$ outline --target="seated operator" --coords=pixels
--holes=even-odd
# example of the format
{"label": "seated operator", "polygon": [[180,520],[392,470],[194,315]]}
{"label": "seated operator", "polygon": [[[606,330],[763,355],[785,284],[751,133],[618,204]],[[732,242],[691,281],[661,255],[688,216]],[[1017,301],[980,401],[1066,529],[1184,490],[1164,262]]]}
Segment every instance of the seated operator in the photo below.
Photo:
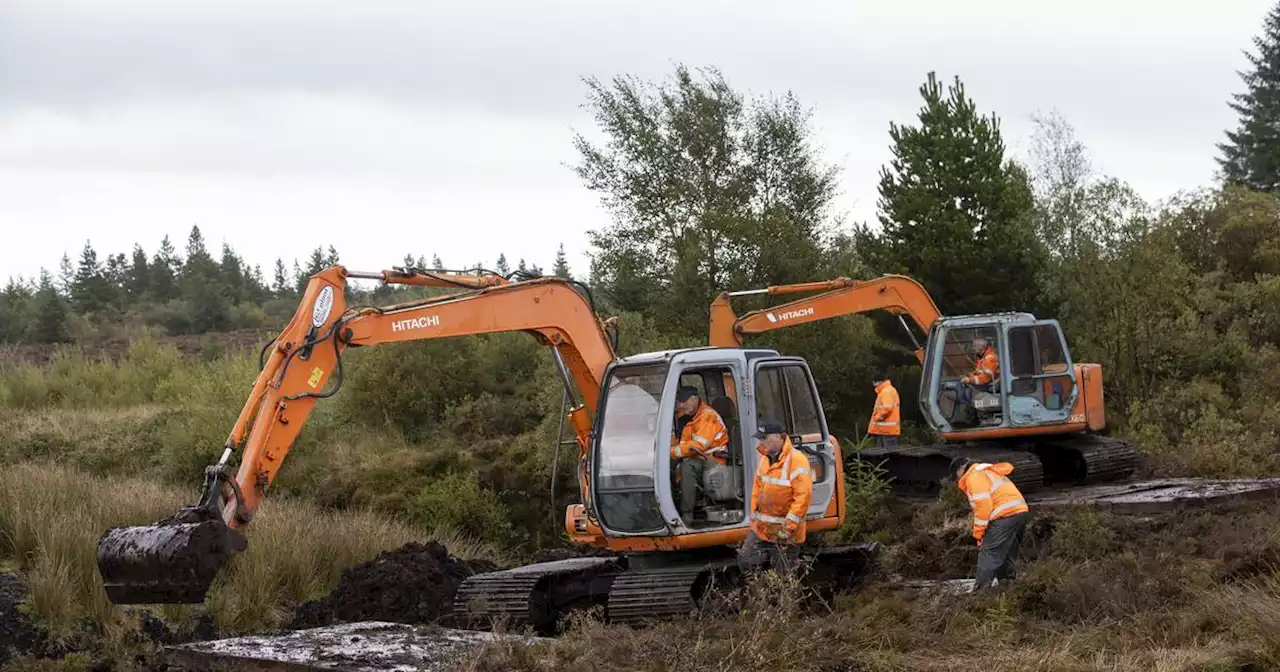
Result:
{"label": "seated operator", "polygon": [[714,460],[721,464],[727,463],[728,432],[724,422],[718,413],[710,406],[703,402],[695,388],[686,386],[680,388],[677,393],[676,413],[679,418],[688,418],[680,432],[680,439],[672,444],[670,454],[672,461],[679,463],[680,491],[679,510],[683,518],[690,519],[696,503],[696,488],[701,482],[706,464],[705,460]]}
{"label": "seated operator", "polygon": [[972,340],[970,346],[970,353],[980,353],[974,365],[974,370],[969,374],[961,378],[961,382],[974,387],[986,388],[999,378],[999,362],[997,352],[992,348],[984,337],[979,336]]}

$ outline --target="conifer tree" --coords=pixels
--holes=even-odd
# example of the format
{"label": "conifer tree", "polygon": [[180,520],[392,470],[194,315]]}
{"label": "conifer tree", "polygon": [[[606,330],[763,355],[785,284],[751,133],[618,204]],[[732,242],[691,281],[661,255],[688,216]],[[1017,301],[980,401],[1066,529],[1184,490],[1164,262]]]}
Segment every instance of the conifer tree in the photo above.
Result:
{"label": "conifer tree", "polygon": [[1029,178],[1021,167],[1006,160],[997,117],[980,116],[958,77],[945,95],[934,73],[930,73],[920,92],[925,102],[918,115],[919,126],[891,126],[893,160],[881,172],[879,205],[881,230],[873,233],[864,226],[856,236],[863,255],[877,273],[904,273],[921,281],[943,310],[952,314],[1001,310],[1035,310],[1037,276],[1045,261],[1044,248],[1036,234]]}
{"label": "conifer tree", "polygon": [[51,275],[42,268],[38,288],[34,298],[35,312],[36,317],[32,329],[32,339],[38,342],[49,343],[69,342],[71,338],[69,323],[69,310],[63,298],[58,292]]}
{"label": "conifer tree", "polygon": [[558,248],[555,258],[553,268],[553,274],[558,277],[569,279],[572,277],[570,269],[567,262],[567,259],[563,244],[561,243]]}
{"label": "conifer tree", "polygon": [[71,286],[71,299],[76,310],[83,315],[100,313],[111,304],[112,297],[111,288],[96,252],[89,241],[86,241]]}
{"label": "conifer tree", "polygon": [[135,303],[140,302],[150,289],[150,268],[145,251],[140,246],[135,244],[133,251],[131,263],[128,270],[126,285],[127,294],[130,300]]}
{"label": "conifer tree", "polygon": [[1245,84],[1245,91],[1234,95],[1228,105],[1240,116],[1236,130],[1226,132],[1227,142],[1217,144],[1222,156],[1218,158],[1221,179],[1227,184],[1243,186],[1257,191],[1270,192],[1280,189],[1280,2],[1270,12],[1264,22],[1262,35],[1253,38],[1257,54],[1246,53],[1252,67],[1248,71],[1239,73]]}

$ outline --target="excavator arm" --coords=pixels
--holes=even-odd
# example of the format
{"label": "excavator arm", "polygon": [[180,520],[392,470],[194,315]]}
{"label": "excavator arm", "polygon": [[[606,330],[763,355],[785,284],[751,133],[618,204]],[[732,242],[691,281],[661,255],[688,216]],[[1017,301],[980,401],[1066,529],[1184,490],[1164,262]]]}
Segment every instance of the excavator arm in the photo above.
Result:
{"label": "excavator arm", "polygon": [[[425,339],[517,331],[529,333],[552,350],[567,391],[576,400],[568,414],[583,457],[587,453],[592,418],[600,393],[605,368],[614,360],[614,350],[589,301],[567,280],[548,278],[512,283],[498,276],[467,276],[400,269],[378,273],[355,273],[337,265],[312,276],[294,316],[273,343],[246,402],[229,435],[219,462],[207,468],[201,502],[154,526],[112,528],[99,540],[98,563],[109,598],[116,604],[201,602],[217,570],[247,545],[239,528],[249,523],[318,401],[335,395],[343,382],[342,358],[346,348]],[[462,288],[468,290],[386,307],[347,307],[346,292],[348,278],[377,279],[387,283]],[[232,479],[229,464],[235,451],[240,451],[239,469]],[[580,484],[586,497],[585,477],[580,473]]]}
{"label": "excavator arm", "polygon": [[[903,315],[909,316],[921,331],[927,335],[932,325],[940,316],[940,312],[923,286],[912,278],[899,275],[886,275],[872,280],[862,281],[845,278],[790,285],[771,286],[765,289],[721,293],[711,304],[710,345],[721,347],[742,347],[744,336],[852,314],[881,310],[896,314],[914,343],[916,356],[923,362],[924,348],[906,325]],[[749,312],[739,317],[732,311],[731,297],[758,294],[774,296],[809,292],[822,291],[822,293],[768,308]]]}

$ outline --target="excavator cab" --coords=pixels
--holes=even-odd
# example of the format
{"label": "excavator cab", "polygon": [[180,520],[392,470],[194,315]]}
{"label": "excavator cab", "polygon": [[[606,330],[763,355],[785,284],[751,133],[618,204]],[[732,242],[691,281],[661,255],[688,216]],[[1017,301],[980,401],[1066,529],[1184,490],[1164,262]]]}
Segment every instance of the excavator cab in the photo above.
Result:
{"label": "excavator cab", "polygon": [[[1000,314],[943,318],[935,322],[930,334],[924,362],[920,399],[923,414],[945,434],[963,434],[1005,429],[1011,430],[1065,424],[1070,420],[1078,398],[1079,383],[1062,330],[1056,320],[1039,320],[1027,313]],[[994,350],[998,365],[989,382],[963,382],[964,376],[988,371],[982,357],[987,346]]]}
{"label": "excavator cab", "polygon": [[[778,355],[775,351],[720,348],[703,348],[638,355],[618,361],[609,368],[597,418],[590,460],[593,516],[606,538],[686,536],[742,528],[749,524],[749,507],[754,470],[760,456],[753,435],[762,418],[774,418],[788,429],[794,447],[806,453],[815,472],[813,494],[809,509],[810,519],[824,519],[836,492],[835,446],[830,436],[811,372],[803,359]],[[719,414],[728,432],[727,461],[723,465],[708,461],[696,490],[696,503],[691,516],[681,516],[678,505],[683,485],[677,460],[670,456],[670,446],[678,439],[681,422],[676,416],[676,392],[682,385],[696,388],[701,399]],[[712,544],[719,535],[705,535],[707,543],[691,537],[682,545],[689,548]],[[570,519],[570,533],[578,531]]]}

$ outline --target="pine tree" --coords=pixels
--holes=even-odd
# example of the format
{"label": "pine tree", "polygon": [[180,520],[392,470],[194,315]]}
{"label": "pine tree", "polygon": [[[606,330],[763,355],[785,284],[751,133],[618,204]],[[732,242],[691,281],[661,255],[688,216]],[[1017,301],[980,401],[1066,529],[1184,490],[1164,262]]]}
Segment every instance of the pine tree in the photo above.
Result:
{"label": "pine tree", "polygon": [[4,290],[0,292],[0,342],[14,343],[24,340],[30,319],[32,297],[33,291],[21,278],[15,279],[11,277]]}
{"label": "pine tree", "polygon": [[308,261],[307,267],[297,275],[295,287],[298,294],[302,294],[310,280],[311,276],[322,271],[326,268],[326,258],[323,248],[317,247],[312,253]]}
{"label": "pine tree", "polygon": [[129,273],[129,263],[123,253],[108,256],[105,271],[105,277],[106,283],[110,289],[111,304],[114,309],[123,312],[127,305],[127,288]]}
{"label": "pine tree", "polygon": [[246,291],[247,295],[246,300],[255,304],[260,304],[268,298],[270,291],[262,270],[260,264],[255,264],[251,272],[246,276]]}
{"label": "pine tree", "polygon": [[1227,142],[1216,145],[1222,154],[1217,160],[1220,167],[1220,176],[1226,184],[1239,185],[1258,191],[1271,192],[1280,189],[1280,3],[1269,12],[1264,22],[1263,34],[1253,39],[1258,54],[1245,53],[1251,65],[1250,71],[1238,73],[1245,83],[1246,92],[1234,94],[1229,105],[1240,117],[1236,130],[1226,132]]}
{"label": "pine tree", "polygon": [[110,285],[96,252],[89,241],[86,241],[71,286],[71,299],[76,310],[83,315],[97,314],[109,307],[113,298]]}
{"label": "pine tree", "polygon": [[275,262],[274,273],[274,281],[271,289],[276,296],[288,296],[292,294],[292,287],[288,280],[286,268],[282,259],[278,257]]}
{"label": "pine tree", "polygon": [[224,293],[234,302],[242,302],[247,300],[249,279],[241,259],[227,243],[223,243],[222,247],[221,260],[218,270]]}
{"label": "pine tree", "polygon": [[443,263],[441,259],[438,255],[432,255],[432,268],[437,269],[443,269],[444,267]]}
{"label": "pine tree", "polygon": [[64,252],[59,264],[59,279],[56,288],[59,291],[65,296],[70,296],[71,291],[75,278],[75,269],[68,255]]}
{"label": "pine tree", "polygon": [[128,270],[126,285],[126,292],[131,302],[140,302],[150,289],[150,268],[145,251],[139,245],[135,244],[133,251],[131,264]]}
{"label": "pine tree", "polygon": [[1044,247],[1036,235],[1029,178],[1021,167],[1006,160],[997,117],[982,117],[957,77],[946,96],[932,71],[920,91],[925,103],[918,115],[919,127],[891,125],[893,160],[881,173],[879,202],[881,231],[873,234],[865,225],[857,234],[858,248],[877,273],[904,273],[920,280],[945,312],[956,314],[1002,310],[1034,310],[1037,306],[1036,280],[1045,261]]}
{"label": "pine tree", "polygon": [[177,254],[167,234],[163,239],[149,269],[151,289],[154,298],[162,303],[177,298],[180,294],[178,282],[183,266],[182,260]]}
{"label": "pine tree", "polygon": [[334,266],[339,264],[340,260],[339,254],[333,245],[329,245],[327,253],[324,260],[324,266],[325,268]]}
{"label": "pine tree", "polygon": [[67,305],[56,289],[53,279],[47,271],[42,268],[38,288],[34,298],[35,318],[30,336],[35,341],[45,343],[59,343],[71,341],[68,310]]}
{"label": "pine tree", "polygon": [[499,274],[505,276],[510,273],[510,266],[505,254],[500,254],[495,265],[495,271]]}
{"label": "pine tree", "polygon": [[189,266],[194,260],[208,256],[207,250],[202,233],[197,225],[194,224],[189,234],[186,251],[187,257],[186,261]]}
{"label": "pine tree", "polygon": [[186,260],[182,267],[181,282],[182,297],[189,303],[192,329],[197,333],[222,330],[230,325],[230,298],[225,292],[218,265],[207,251],[202,234],[197,226],[193,226],[188,238]]}
{"label": "pine tree", "polygon": [[572,276],[567,261],[566,254],[562,242],[558,248],[555,258],[553,268],[553,273],[555,276],[571,280]]}

